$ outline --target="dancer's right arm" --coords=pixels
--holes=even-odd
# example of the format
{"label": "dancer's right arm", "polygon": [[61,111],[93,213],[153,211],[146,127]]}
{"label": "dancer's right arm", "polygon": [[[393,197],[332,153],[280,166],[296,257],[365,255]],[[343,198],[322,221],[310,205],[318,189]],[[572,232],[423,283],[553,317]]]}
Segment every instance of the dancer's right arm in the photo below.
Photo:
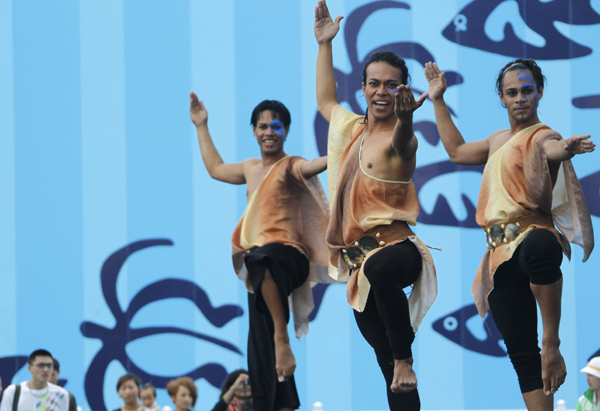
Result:
{"label": "dancer's right arm", "polygon": [[211,177],[217,180],[233,184],[245,184],[246,180],[244,172],[244,162],[225,164],[214,144],[210,135],[207,124],[208,114],[203,102],[199,100],[195,92],[190,92],[190,116],[192,121],[196,127],[199,145],[204,163]]}
{"label": "dancer's right arm", "polygon": [[489,152],[489,139],[482,140],[477,142],[466,143],[460,132],[456,127],[452,119],[443,97],[446,87],[446,80],[436,63],[426,63],[424,72],[429,83],[429,96],[433,103],[437,126],[440,137],[451,161],[456,164],[469,165],[476,165],[485,164],[487,160]]}
{"label": "dancer's right arm", "polygon": [[315,36],[319,46],[317,61],[316,86],[317,102],[319,112],[327,122],[330,122],[332,109],[337,103],[337,91],[332,56],[332,41],[339,29],[339,23],[343,16],[338,16],[334,22],[329,13],[325,0],[320,0],[315,8],[315,24],[314,26]]}

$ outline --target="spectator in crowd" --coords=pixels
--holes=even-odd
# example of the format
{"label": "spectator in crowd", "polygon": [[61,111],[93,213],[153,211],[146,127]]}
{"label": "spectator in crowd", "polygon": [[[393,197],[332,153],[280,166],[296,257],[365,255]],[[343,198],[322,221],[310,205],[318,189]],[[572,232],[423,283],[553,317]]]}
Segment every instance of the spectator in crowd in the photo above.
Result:
{"label": "spectator in crowd", "polygon": [[239,369],[229,374],[223,385],[220,398],[218,402],[214,407],[212,411],[248,411],[252,410],[252,398],[251,387],[249,384],[249,376],[247,371],[243,369]]}
{"label": "spectator in crowd", "polygon": [[[53,358],[53,371],[50,378],[49,382],[53,384],[58,385],[58,381],[60,373],[60,365],[59,361],[55,358]],[[77,404],[74,396],[72,393],[67,391],[69,395],[69,411],[77,411]]]}
{"label": "spectator in crowd", "polygon": [[175,406],[175,411],[188,411],[194,406],[198,397],[197,390],[192,379],[188,377],[181,377],[169,382],[167,386],[167,391]]}
{"label": "spectator in crowd", "polygon": [[115,411],[137,411],[144,407],[138,402],[140,391],[141,380],[136,375],[129,373],[119,378],[117,385],[117,392],[119,393],[119,397],[124,401],[124,405],[114,410]]}
{"label": "spectator in crowd", "polygon": [[150,383],[146,383],[141,387],[139,395],[143,405],[147,411],[162,411],[161,407],[156,403],[156,388]]}
{"label": "spectator in crowd", "polygon": [[596,411],[600,410],[599,401],[600,403],[600,357],[595,357],[590,359],[589,364],[580,371],[587,375],[587,381],[590,388],[579,398],[576,411]]}
{"label": "spectator in crowd", "polygon": [[51,376],[54,368],[52,355],[46,350],[39,349],[33,352],[28,359],[28,368],[33,378],[20,384],[8,386],[4,393],[0,407],[0,411],[11,411],[14,409],[13,405],[16,401],[18,411],[68,411],[69,407],[69,396],[66,390],[49,382]]}

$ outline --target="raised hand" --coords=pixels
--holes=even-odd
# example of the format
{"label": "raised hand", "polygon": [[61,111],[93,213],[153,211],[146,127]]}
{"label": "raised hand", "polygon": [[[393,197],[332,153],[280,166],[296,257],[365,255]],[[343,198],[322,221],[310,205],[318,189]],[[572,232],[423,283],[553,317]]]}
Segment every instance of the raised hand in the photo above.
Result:
{"label": "raised hand", "polygon": [[592,136],[588,134],[589,135],[575,135],[570,137],[565,141],[564,150],[572,152],[574,154],[582,154],[592,152],[595,150],[595,143],[588,139]]}
{"label": "raised hand", "polygon": [[423,93],[418,100],[416,100],[409,85],[401,85],[396,88],[395,103],[394,110],[397,117],[400,120],[411,118],[414,111],[423,105],[424,102],[428,95],[428,93]]}
{"label": "raised hand", "polygon": [[435,62],[429,62],[425,64],[424,72],[429,84],[429,95],[432,100],[442,98],[445,91],[447,87],[446,80],[444,76],[444,72],[440,70]]}
{"label": "raised hand", "polygon": [[331,17],[327,6],[325,0],[319,0],[318,5],[315,9],[315,21],[314,30],[316,39],[319,44],[330,42],[336,35],[339,30],[339,22],[345,17],[341,16],[337,16],[334,23]]}
{"label": "raised hand", "polygon": [[249,379],[249,375],[242,373],[237,378],[232,386],[233,390],[243,390],[244,387],[247,383]]}
{"label": "raised hand", "polygon": [[190,116],[192,121],[196,127],[207,124],[208,114],[207,110],[204,106],[203,101],[199,101],[197,96],[194,92],[190,92]]}

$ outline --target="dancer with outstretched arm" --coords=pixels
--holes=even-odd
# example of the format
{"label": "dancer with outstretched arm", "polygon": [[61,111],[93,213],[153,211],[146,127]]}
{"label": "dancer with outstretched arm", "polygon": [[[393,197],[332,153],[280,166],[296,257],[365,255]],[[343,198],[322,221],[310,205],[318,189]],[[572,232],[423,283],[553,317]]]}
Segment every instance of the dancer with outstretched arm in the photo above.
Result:
{"label": "dancer with outstretched arm", "polygon": [[[570,258],[570,241],[584,247],[584,262],[593,249],[594,241],[590,215],[578,180],[570,160],[573,156],[594,151],[595,146],[588,135],[577,135],[565,140],[555,131],[540,122],[537,110],[543,96],[545,78],[534,60],[517,59],[507,64],[499,73],[496,84],[499,97],[507,111],[510,128],[496,131],[484,140],[466,143],[454,124],[443,99],[446,86],[444,75],[435,63],[426,63],[425,74],[429,83],[429,96],[433,102],[439,134],[451,161],[456,164],[471,165],[485,164],[476,214],[477,223],[486,231],[487,248],[476,275],[472,290],[479,313],[483,318],[489,308],[507,347],[507,351],[517,374],[521,391],[528,410],[553,411],[553,395],[565,380],[566,367],[559,349],[559,326],[561,311],[562,274],[560,268],[563,252]],[[541,354],[538,346],[536,302],[540,309],[543,325]]]}

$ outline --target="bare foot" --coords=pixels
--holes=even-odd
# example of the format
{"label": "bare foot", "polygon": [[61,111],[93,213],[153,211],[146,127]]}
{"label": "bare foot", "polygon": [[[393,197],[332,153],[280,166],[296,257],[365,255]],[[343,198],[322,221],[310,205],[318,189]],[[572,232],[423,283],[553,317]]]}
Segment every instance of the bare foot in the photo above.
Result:
{"label": "bare foot", "polygon": [[278,380],[280,383],[290,377],[294,373],[296,365],[295,358],[290,345],[289,338],[276,338],[275,341],[276,369]]}
{"label": "bare foot", "polygon": [[544,394],[548,396],[556,393],[559,387],[564,383],[567,372],[564,360],[557,346],[551,345],[543,345],[541,354],[542,364],[542,370],[543,390]]}
{"label": "bare foot", "polygon": [[415,389],[417,386],[417,380],[416,375],[412,368],[412,365],[414,361],[412,357],[401,360],[394,359],[394,374],[393,381],[390,388],[393,393],[405,393]]}

